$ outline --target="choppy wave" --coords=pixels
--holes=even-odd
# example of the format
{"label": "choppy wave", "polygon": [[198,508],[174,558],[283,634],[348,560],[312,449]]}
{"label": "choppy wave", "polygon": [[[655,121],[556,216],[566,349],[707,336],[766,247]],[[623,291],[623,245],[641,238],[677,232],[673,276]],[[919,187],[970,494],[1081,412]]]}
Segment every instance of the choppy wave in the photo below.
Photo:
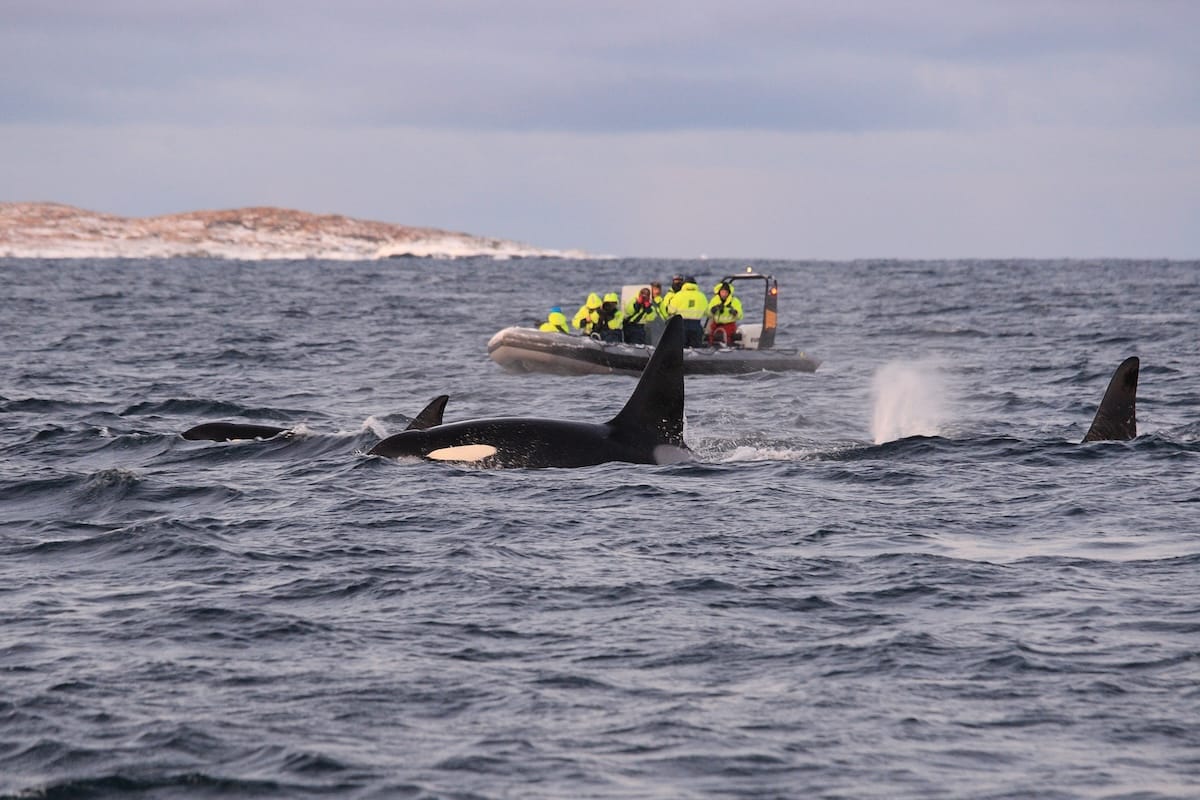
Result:
{"label": "choppy wave", "polygon": [[[98,797],[1103,797],[1184,798],[1200,793],[1198,706],[1200,395],[1195,378],[1200,268],[1173,262],[763,263],[782,280],[780,341],[821,356],[817,374],[687,378],[687,437],[697,460],[663,467],[608,464],[581,470],[492,470],[367,457],[373,443],[401,429],[434,395],[450,393],[446,420],[516,414],[596,421],[612,418],[634,387],[628,377],[509,377],[485,358],[496,321],[528,323],[603,286],[684,268],[714,279],[742,262],[403,262],[386,263],[0,262],[10,292],[1,297],[0,466],[0,602],[0,797]],[[1131,353],[1142,357],[1138,439],[1079,445],[1113,367]],[[288,427],[285,437],[223,443],[183,441],[181,431],[214,419]],[[916,384],[871,385],[886,364],[915,365]],[[871,427],[888,394],[894,435],[880,438]],[[913,392],[937,424],[914,425]]]}

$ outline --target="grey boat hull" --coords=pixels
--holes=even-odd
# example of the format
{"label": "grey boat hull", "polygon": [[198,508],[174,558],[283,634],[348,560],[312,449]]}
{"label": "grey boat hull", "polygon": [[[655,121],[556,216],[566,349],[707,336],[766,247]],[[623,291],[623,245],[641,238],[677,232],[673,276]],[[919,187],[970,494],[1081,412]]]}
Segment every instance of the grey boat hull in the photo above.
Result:
{"label": "grey boat hull", "polygon": [[[544,332],[530,328],[510,327],[497,332],[488,343],[488,356],[504,369],[514,373],[538,373],[564,375],[617,374],[640,375],[654,351],[653,346],[606,343],[588,337]],[[718,347],[714,348],[684,348],[684,375],[741,374],[760,371],[786,371],[815,372],[821,362],[797,350],[775,349],[759,350]]]}

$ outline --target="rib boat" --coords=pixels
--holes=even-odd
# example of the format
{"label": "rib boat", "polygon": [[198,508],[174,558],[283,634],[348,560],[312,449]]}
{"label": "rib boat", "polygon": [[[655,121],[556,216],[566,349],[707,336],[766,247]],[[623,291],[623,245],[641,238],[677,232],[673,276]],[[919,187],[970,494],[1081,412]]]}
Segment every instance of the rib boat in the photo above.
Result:
{"label": "rib boat", "polygon": [[[538,373],[564,375],[610,374],[640,375],[654,351],[653,345],[604,342],[594,337],[541,331],[534,328],[514,326],[502,329],[492,336],[488,344],[489,357],[507,371],[515,373]],[[778,283],[773,276],[750,272],[724,277],[724,282],[762,281],[764,294],[762,322],[740,325],[731,344],[684,349],[684,375],[741,374],[760,371],[786,371],[815,372],[821,362],[801,350],[775,348],[778,296]],[[642,285],[625,286],[623,294],[636,293]],[[651,342],[656,338],[651,330]]]}

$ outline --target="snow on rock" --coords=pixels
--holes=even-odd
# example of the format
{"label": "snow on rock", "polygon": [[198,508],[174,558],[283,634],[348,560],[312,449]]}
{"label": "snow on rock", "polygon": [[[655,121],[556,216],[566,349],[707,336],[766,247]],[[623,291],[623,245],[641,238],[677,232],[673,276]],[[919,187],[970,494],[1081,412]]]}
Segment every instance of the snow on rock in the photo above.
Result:
{"label": "snow on rock", "polygon": [[405,256],[443,258],[486,256],[495,258],[540,257],[588,258],[584,252],[539,249],[516,242],[439,230],[269,207],[256,207],[215,211],[201,211],[145,218],[131,218],[95,212],[57,203],[0,203],[0,257],[33,258],[137,258],[202,257],[244,260],[293,259],[364,260]]}

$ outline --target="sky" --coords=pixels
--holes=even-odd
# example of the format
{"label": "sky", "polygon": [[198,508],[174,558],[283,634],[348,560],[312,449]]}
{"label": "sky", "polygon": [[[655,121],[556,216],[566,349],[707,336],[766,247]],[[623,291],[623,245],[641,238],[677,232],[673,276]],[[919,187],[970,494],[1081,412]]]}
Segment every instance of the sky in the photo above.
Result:
{"label": "sky", "polygon": [[670,0],[102,0],[0,0],[0,201],[53,201],[131,217],[263,204],[512,239],[540,247],[633,257],[833,259],[882,258],[1200,258],[1200,3],[1193,0]]}

